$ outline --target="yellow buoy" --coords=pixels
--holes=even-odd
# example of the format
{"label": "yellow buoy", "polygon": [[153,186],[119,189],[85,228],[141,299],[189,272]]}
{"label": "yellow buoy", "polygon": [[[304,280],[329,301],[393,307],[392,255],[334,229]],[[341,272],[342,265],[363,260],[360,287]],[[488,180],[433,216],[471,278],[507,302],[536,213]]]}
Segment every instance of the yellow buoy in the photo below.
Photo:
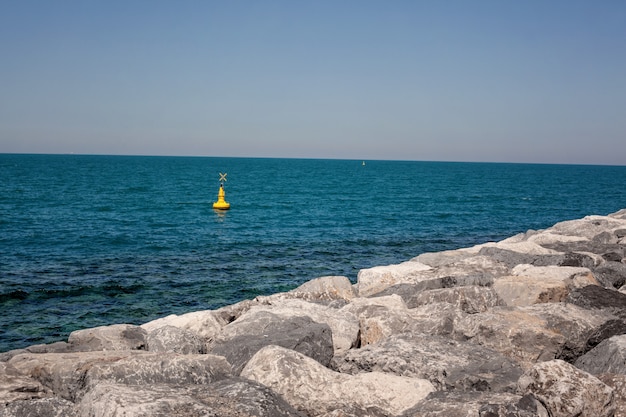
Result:
{"label": "yellow buoy", "polygon": [[220,173],[220,186],[218,194],[218,201],[213,203],[213,208],[219,210],[228,210],[230,207],[230,203],[226,202],[225,199],[224,183],[226,180],[226,175],[228,174],[224,174]]}

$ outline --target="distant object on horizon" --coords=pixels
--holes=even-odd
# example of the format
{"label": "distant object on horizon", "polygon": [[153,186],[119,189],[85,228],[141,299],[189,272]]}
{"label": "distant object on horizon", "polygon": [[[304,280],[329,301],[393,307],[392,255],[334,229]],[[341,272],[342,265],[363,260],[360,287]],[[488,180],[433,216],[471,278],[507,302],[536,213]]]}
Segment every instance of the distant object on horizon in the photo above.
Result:
{"label": "distant object on horizon", "polygon": [[362,163],[362,166],[365,166],[366,165],[364,160]]}
{"label": "distant object on horizon", "polygon": [[218,193],[218,201],[214,202],[213,205],[213,209],[220,210],[228,210],[230,207],[230,203],[226,202],[225,200],[225,196],[224,183],[226,180],[226,173],[222,174],[223,173],[219,173],[220,177],[220,187]]}

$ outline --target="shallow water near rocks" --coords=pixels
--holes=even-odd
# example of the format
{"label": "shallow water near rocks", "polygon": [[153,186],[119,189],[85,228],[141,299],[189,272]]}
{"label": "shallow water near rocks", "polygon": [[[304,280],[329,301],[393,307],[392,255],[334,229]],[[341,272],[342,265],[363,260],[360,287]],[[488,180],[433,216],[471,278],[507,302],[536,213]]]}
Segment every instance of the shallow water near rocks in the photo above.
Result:
{"label": "shallow water near rocks", "polygon": [[[459,248],[502,239],[529,229],[542,229],[561,221],[593,214],[605,215],[626,207],[626,166],[608,166],[386,161],[338,160],[187,157],[166,157],[2,154],[0,158],[0,351],[66,339],[72,330],[116,323],[140,324],[162,316],[219,307],[259,295],[289,290],[308,280],[325,275],[345,275],[355,283],[359,269],[405,261],[421,253]],[[211,208],[217,197],[220,171],[228,173],[225,189],[232,210],[218,213]]]}

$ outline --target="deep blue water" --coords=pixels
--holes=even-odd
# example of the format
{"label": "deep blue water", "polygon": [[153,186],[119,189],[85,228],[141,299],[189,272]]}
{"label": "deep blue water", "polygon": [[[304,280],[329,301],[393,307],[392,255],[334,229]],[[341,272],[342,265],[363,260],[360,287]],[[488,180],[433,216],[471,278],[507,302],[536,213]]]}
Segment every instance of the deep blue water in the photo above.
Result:
{"label": "deep blue water", "polygon": [[[593,214],[608,214],[626,207],[626,167],[555,165],[382,161],[339,160],[51,155],[24,155],[0,154],[0,351],[66,339],[72,330],[116,323],[143,323],[166,315],[215,308],[259,295],[288,290],[310,279],[326,275],[345,275],[354,282],[359,269],[405,261],[423,252],[453,249],[500,239],[531,229],[546,228],[557,222]],[[220,214],[211,208],[219,187],[219,172],[227,172],[226,198],[232,210]]]}

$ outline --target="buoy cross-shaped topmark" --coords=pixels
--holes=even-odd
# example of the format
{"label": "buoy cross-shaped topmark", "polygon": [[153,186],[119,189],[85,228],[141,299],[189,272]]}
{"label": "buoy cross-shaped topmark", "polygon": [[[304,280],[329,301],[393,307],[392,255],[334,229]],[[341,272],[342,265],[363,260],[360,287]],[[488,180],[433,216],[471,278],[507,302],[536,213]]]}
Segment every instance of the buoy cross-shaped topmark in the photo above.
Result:
{"label": "buoy cross-shaped topmark", "polygon": [[227,210],[231,207],[229,203],[225,201],[225,197],[224,184],[223,184],[226,180],[226,173],[219,173],[220,177],[220,186],[218,194],[218,199],[219,200],[214,203],[213,204],[213,208],[219,210]]}

